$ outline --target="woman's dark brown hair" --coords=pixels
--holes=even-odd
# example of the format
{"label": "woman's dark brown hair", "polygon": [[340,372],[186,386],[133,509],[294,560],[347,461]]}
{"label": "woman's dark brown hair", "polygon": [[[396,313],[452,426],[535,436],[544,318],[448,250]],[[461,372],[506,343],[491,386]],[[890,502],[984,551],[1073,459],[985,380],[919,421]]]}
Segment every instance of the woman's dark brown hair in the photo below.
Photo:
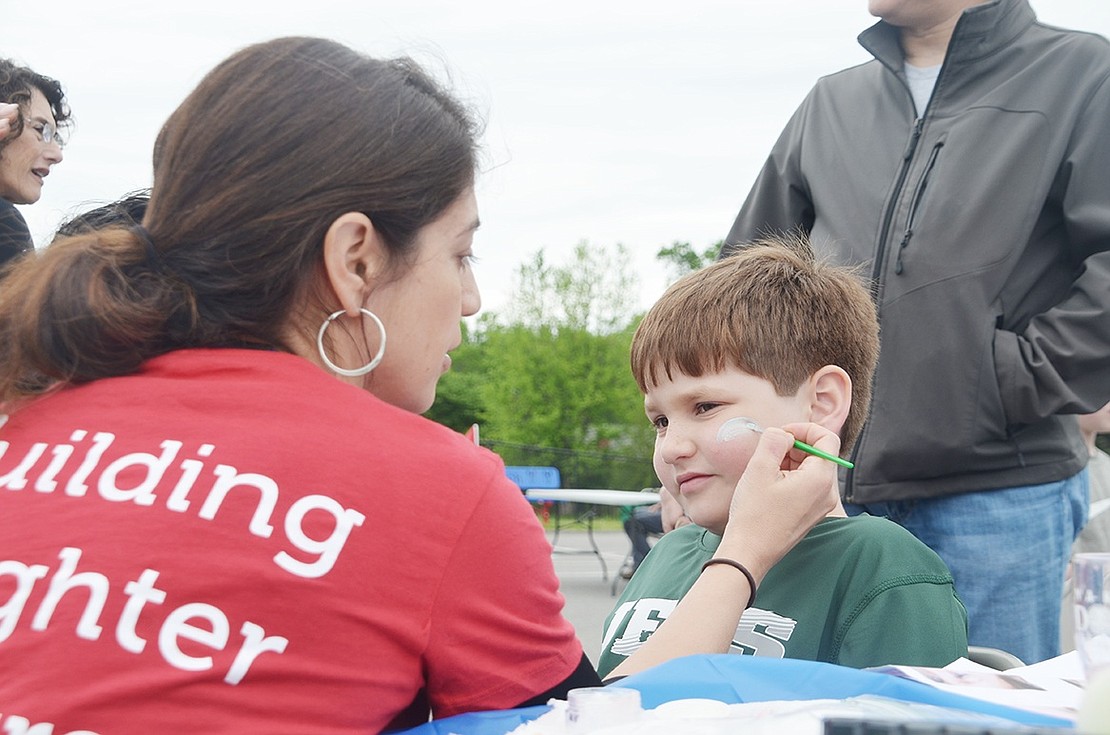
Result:
{"label": "woman's dark brown hair", "polygon": [[31,102],[32,90],[38,90],[45,98],[51,110],[58,128],[63,131],[71,122],[71,114],[61,84],[56,80],[38,73],[27,67],[21,66],[8,59],[0,59],[0,102],[19,104],[23,114],[17,117],[13,124],[11,134],[0,140],[0,151],[19,136],[23,132],[24,115],[28,114]]}
{"label": "woman's dark brown hair", "polygon": [[[207,75],[163,126],[155,148],[154,184],[143,222],[150,241],[138,230],[118,227],[62,238],[13,269],[0,286],[0,402],[33,395],[59,383],[78,383],[134,371],[142,361],[175,348],[247,344],[284,349],[282,335],[290,321],[322,320],[331,305],[317,292],[324,236],[332,221],[347,211],[366,213],[402,268],[419,229],[431,222],[474,183],[476,125],[469,113],[410,59],[377,60],[322,38],[284,38],[251,46],[228,58]],[[292,312],[314,297],[312,314]]]}

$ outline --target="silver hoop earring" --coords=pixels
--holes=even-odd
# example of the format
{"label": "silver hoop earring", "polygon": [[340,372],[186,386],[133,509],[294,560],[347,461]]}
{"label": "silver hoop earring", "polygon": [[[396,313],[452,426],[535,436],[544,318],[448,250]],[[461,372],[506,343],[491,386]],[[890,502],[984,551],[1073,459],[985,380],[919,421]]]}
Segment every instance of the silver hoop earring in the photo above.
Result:
{"label": "silver hoop earring", "polygon": [[345,310],[336,311],[326,318],[318,333],[317,342],[319,353],[323,361],[333,372],[346,377],[356,377],[366,375],[376,368],[383,358],[386,344],[386,331],[384,325],[377,315],[365,308],[359,308],[362,315],[369,318],[376,324],[381,336],[380,345],[374,357],[366,364],[358,368],[352,369],[342,368],[331,361],[326,353],[323,341],[324,335],[328,328],[336,318],[346,313]]}

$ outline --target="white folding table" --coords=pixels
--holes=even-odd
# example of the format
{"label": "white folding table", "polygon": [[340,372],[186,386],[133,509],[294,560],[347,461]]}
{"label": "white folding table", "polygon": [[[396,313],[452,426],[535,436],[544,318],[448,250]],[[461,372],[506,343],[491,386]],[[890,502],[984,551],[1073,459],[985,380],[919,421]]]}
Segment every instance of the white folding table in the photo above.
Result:
{"label": "white folding table", "polygon": [[[600,562],[604,581],[608,581],[607,566],[593,536],[593,520],[597,515],[597,508],[601,506],[622,507],[631,507],[654,504],[659,501],[659,493],[650,491],[641,492],[609,489],[577,489],[571,488],[551,489],[531,488],[524,491],[525,496],[530,502],[537,503],[552,502],[555,506],[555,524],[552,542],[553,550],[562,553],[593,553]],[[561,549],[556,547],[560,529],[573,524],[585,525],[591,549]],[[570,521],[563,523],[561,506],[567,503],[579,504],[585,508]]]}

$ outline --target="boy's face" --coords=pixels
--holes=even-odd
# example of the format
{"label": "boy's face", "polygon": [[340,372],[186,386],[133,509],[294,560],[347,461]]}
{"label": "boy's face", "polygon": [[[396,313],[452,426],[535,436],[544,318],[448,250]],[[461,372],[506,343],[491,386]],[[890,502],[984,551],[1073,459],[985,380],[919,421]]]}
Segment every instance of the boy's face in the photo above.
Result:
{"label": "boy's face", "polygon": [[719,535],[727,524],[732,494],[760,438],[755,432],[745,432],[727,442],[717,441],[718,430],[727,419],[747,417],[766,427],[809,420],[809,405],[801,390],[794,396],[779,396],[770,382],[733,368],[695,378],[676,371],[670,380],[665,376],[645,394],[645,412],[657,431],[653,460],[654,468],[663,486],[678,498],[686,513],[695,523]]}

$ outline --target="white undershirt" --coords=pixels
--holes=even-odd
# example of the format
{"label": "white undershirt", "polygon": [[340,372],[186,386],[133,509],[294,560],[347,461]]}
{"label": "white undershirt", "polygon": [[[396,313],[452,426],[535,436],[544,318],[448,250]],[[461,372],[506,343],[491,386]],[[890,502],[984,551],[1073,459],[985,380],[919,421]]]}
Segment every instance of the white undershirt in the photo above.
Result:
{"label": "white undershirt", "polygon": [[930,98],[941,68],[941,64],[927,67],[919,67],[904,63],[904,69],[914,102],[918,117],[923,115]]}

